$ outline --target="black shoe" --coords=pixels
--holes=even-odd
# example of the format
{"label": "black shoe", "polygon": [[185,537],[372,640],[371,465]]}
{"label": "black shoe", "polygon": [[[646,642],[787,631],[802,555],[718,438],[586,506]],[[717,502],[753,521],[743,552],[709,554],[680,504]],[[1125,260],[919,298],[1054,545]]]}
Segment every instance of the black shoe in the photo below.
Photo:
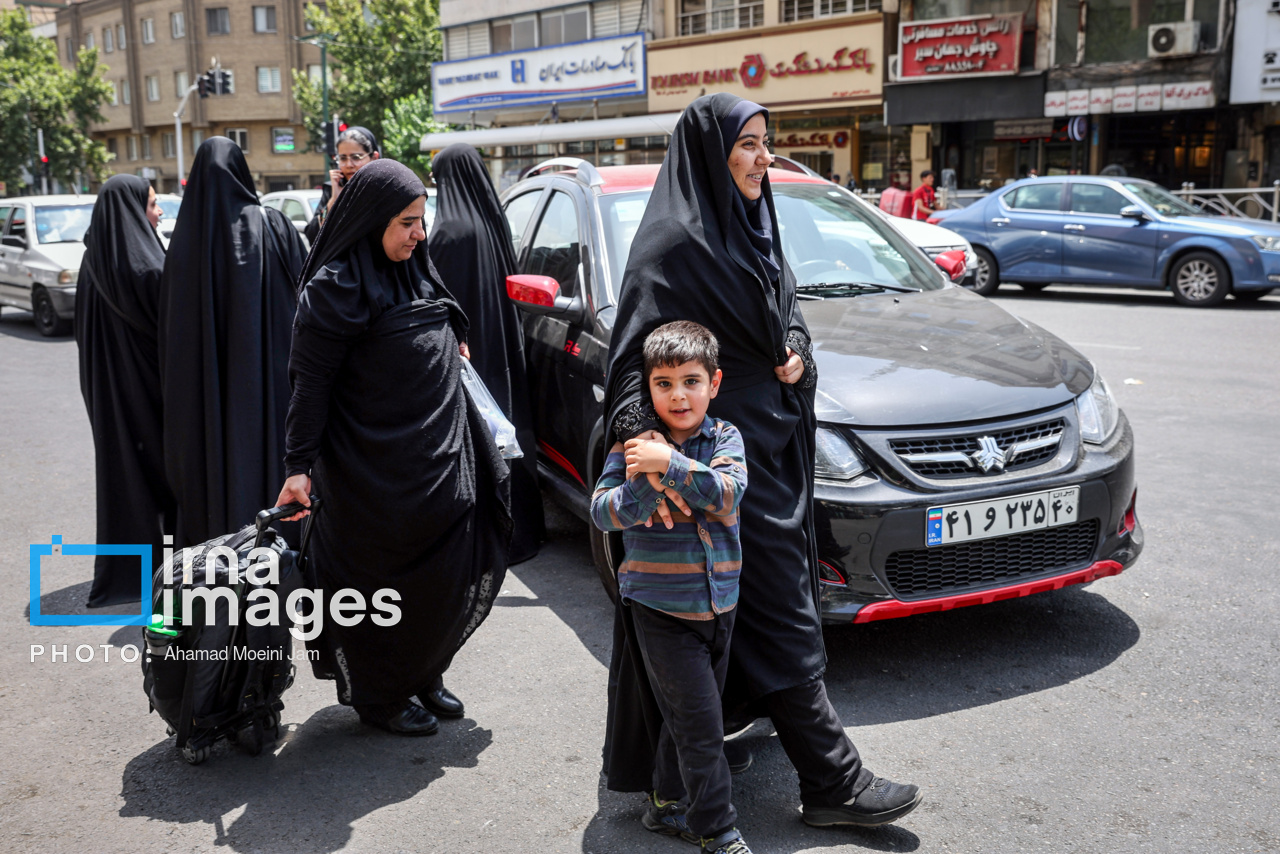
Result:
{"label": "black shoe", "polygon": [[436,717],[418,705],[407,700],[402,703],[360,705],[355,707],[363,723],[397,734],[415,736],[431,735],[437,732],[439,723]]}
{"label": "black shoe", "polygon": [[743,839],[736,827],[713,838],[704,838],[700,840],[702,854],[754,854]]}
{"label": "black shoe", "polygon": [[876,777],[862,792],[849,802],[834,806],[803,806],[802,812],[804,823],[817,827],[848,825],[870,827],[890,823],[908,814],[923,801],[919,786],[895,783],[883,778]]}
{"label": "black shoe", "polygon": [[743,740],[724,741],[723,748],[724,753],[731,775],[737,775],[743,773],[751,767],[753,760],[753,753],[750,747]]}
{"label": "black shoe", "polygon": [[677,837],[694,844],[700,844],[700,838],[689,829],[685,813],[685,807],[677,801],[660,801],[655,791],[646,798],[646,809],[641,818],[641,823],[647,830],[664,835]]}
{"label": "black shoe", "polygon": [[436,689],[419,693],[417,698],[427,710],[442,718],[461,718],[464,714],[464,705],[457,697],[446,688],[442,686]]}

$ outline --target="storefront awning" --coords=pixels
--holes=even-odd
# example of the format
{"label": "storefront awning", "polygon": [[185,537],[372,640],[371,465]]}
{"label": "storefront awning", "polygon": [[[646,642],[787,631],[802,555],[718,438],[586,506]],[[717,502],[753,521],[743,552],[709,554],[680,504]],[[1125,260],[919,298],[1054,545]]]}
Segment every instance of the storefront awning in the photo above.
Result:
{"label": "storefront awning", "polygon": [[681,113],[672,112],[639,116],[561,123],[491,128],[479,130],[431,133],[422,136],[421,151],[436,151],[456,143],[465,143],[477,147],[547,144],[576,141],[670,135],[673,131]]}

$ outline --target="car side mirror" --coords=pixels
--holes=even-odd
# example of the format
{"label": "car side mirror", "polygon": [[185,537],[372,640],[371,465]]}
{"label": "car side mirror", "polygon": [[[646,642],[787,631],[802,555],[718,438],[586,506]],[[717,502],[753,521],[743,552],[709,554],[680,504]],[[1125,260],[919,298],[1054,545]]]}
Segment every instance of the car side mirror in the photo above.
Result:
{"label": "car side mirror", "polygon": [[15,235],[7,235],[2,238],[2,245],[9,246],[21,249],[25,249],[27,245],[24,237]]}
{"label": "car side mirror", "polygon": [[1130,205],[1122,208],[1119,213],[1122,217],[1136,220],[1140,222],[1145,221],[1149,218],[1146,213],[1139,205]]}
{"label": "car side mirror", "polygon": [[507,276],[506,281],[507,296],[523,310],[531,314],[556,316],[567,315],[566,319],[576,324],[582,317],[582,301],[580,297],[569,298],[560,295],[560,284],[556,279],[547,276],[519,274]]}
{"label": "car side mirror", "polygon": [[952,282],[959,282],[964,278],[966,271],[966,263],[965,252],[961,250],[951,250],[938,254],[934,260]]}

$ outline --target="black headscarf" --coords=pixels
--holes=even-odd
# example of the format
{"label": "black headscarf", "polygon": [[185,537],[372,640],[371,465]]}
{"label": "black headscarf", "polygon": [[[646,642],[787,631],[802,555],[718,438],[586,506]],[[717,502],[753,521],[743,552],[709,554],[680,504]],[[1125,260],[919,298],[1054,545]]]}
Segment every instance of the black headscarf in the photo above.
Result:
{"label": "black headscarf", "polygon": [[438,191],[435,218],[430,238],[429,254],[442,279],[459,301],[471,324],[469,335],[471,362],[516,429],[525,456],[512,470],[512,513],[515,525],[510,562],[517,563],[535,555],[544,532],[542,498],[537,482],[535,437],[528,388],[521,322],[517,309],[506,294],[506,277],[517,272],[511,233],[496,192],[479,153],[467,144],[455,144],[438,153],[431,169]]}
{"label": "black headscarf", "polygon": [[[754,200],[747,200],[739,193],[733,193],[732,198],[735,218],[746,233],[758,256],[759,271],[771,282],[776,282],[781,269],[773,256],[773,219],[770,209],[763,204],[764,195]],[[756,115],[763,114],[767,124],[769,116],[767,109],[753,102],[742,100],[719,122],[726,161],[730,155],[740,133],[747,122]]]}
{"label": "black headscarf", "polygon": [[259,510],[272,506],[283,478],[284,420],[288,402],[287,368],[292,319],[295,309],[294,288],[305,250],[295,228],[279,211],[261,207],[241,148],[225,137],[212,137],[199,146],[164,269],[161,299],[159,349],[165,410],[164,437],[166,471],[179,507],[175,546],[191,546],[247,525]]}
{"label": "black headscarf", "polygon": [[[165,260],[164,250],[146,215],[151,185],[136,175],[117,175],[105,182],[97,196],[85,242],[76,295],[75,331],[79,348],[81,388],[94,435],[97,490],[97,543],[151,544],[154,566],[162,560],[163,534],[172,531],[173,503],[165,478],[162,450],[162,416],[156,329],[161,277]],[[139,600],[142,576],[135,557],[99,555],[95,560],[95,573],[88,604],[91,608]]]}

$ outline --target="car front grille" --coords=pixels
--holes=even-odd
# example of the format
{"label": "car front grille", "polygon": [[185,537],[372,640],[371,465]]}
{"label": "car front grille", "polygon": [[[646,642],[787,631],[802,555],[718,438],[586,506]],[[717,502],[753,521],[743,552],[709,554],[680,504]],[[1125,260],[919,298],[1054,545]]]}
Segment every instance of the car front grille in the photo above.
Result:
{"label": "car front grille", "polygon": [[1096,518],[1064,526],[1037,530],[1009,536],[938,547],[899,551],[890,554],[885,564],[886,579],[894,595],[901,599],[922,598],[954,594],[1000,582],[1011,583],[1090,561],[1097,541],[1099,523]]}
{"label": "car front grille", "polygon": [[[978,432],[973,434],[937,437],[898,438],[889,440],[890,449],[902,459],[902,463],[921,476],[933,478],[968,477],[979,475],[981,471],[970,455],[980,450],[980,439],[988,435],[1009,458],[1000,471],[1015,471],[1030,468],[1056,457],[1066,424],[1061,417],[1047,421],[1003,430],[992,433]],[[1038,445],[1015,453],[1015,449],[1033,442]],[[950,457],[950,459],[925,459],[926,456],[937,457]],[[1051,441],[1056,436],[1058,441]]]}

